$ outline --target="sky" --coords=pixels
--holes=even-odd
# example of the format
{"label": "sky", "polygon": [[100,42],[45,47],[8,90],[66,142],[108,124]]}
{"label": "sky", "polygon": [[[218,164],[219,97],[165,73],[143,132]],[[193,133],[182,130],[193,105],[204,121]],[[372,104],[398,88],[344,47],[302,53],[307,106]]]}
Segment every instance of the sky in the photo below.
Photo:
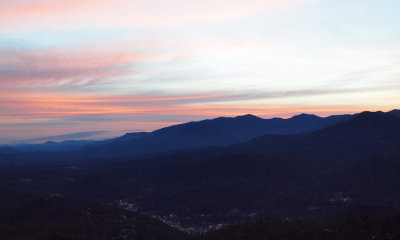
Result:
{"label": "sky", "polygon": [[80,132],[99,132],[117,135],[123,132],[148,131],[179,123],[223,116],[236,116],[250,113],[264,118],[287,117],[304,112],[324,116],[368,110],[388,111],[400,107],[400,2],[395,0],[142,0],[15,0],[0,2],[0,144],[12,141]]}

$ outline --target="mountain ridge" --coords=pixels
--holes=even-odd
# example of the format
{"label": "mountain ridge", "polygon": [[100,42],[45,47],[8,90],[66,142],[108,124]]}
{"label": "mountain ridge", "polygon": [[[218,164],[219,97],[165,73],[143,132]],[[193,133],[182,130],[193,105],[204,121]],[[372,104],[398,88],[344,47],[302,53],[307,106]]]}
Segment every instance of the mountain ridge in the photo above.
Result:
{"label": "mountain ridge", "polygon": [[333,124],[349,119],[352,115],[334,115],[326,118],[307,114],[293,116],[292,118],[285,119],[279,118],[265,119],[250,114],[234,117],[222,117],[194,122],[189,122],[162,128],[135,138],[122,141],[117,140],[84,146],[84,151],[89,152],[101,151],[103,154],[107,154],[107,149],[112,149],[120,154],[133,155],[183,149],[191,149],[214,146],[226,146],[240,143],[248,141],[253,138],[266,134],[282,134],[287,135],[297,133],[308,132],[320,129]]}
{"label": "mountain ridge", "polygon": [[[329,201],[339,192],[353,199],[357,203],[368,204],[373,203],[400,206],[398,184],[400,173],[399,163],[400,149],[400,119],[391,113],[373,112],[362,112],[349,119],[312,132],[284,135],[263,135],[245,142],[227,146],[221,146],[161,152],[150,155],[122,157],[109,157],[105,154],[93,155],[90,151],[82,159],[78,158],[82,151],[71,155],[52,153],[52,157],[46,160],[47,168],[44,161],[27,165],[28,171],[15,171],[15,180],[10,180],[14,185],[24,189],[32,187],[26,181],[34,182],[37,188],[64,190],[65,195],[72,195],[84,199],[107,202],[117,199],[134,199],[146,211],[174,213],[183,216],[198,214],[220,214],[227,217],[233,208],[248,213],[257,212],[268,215],[280,217],[293,216],[309,216],[309,208],[315,206],[332,211],[336,210]],[[200,124],[193,122],[178,126],[178,134],[184,133],[193,134],[209,124],[217,122],[212,130],[227,121],[224,117],[213,120],[205,121]],[[122,142],[117,140],[107,151],[117,151]],[[41,153],[26,154],[26,159],[38,159]],[[1,175],[4,179],[8,175],[13,175],[12,171],[4,170]],[[261,120],[248,115],[243,119],[250,118],[257,122]],[[129,144],[121,147],[133,147]],[[81,161],[89,158],[93,161]],[[143,137],[152,136],[144,133]],[[161,133],[170,129],[162,129]],[[75,180],[65,182],[70,178]]]}

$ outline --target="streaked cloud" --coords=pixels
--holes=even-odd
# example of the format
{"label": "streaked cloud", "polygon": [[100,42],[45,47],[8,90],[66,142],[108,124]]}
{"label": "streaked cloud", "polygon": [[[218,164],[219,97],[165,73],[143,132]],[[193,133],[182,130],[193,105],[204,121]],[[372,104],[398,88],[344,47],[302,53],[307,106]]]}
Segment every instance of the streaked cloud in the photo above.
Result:
{"label": "streaked cloud", "polygon": [[48,86],[96,84],[106,81],[109,81],[116,77],[126,76],[133,73],[128,67],[135,62],[148,58],[149,56],[132,55],[121,53],[92,52],[83,50],[77,51],[58,50],[24,51],[19,50],[13,51],[2,49],[0,53],[3,56],[0,60],[0,86],[9,86],[40,85],[41,87]]}
{"label": "streaked cloud", "polygon": [[[11,22],[22,28],[33,29],[39,29],[42,27],[37,23],[43,23],[54,28],[58,25],[71,29],[83,24],[89,27],[97,26],[118,27],[153,27],[160,26],[169,27],[175,25],[183,25],[207,23],[237,18],[252,15],[277,6],[302,4],[313,2],[317,0],[255,0],[246,2],[237,0],[223,0],[215,1],[209,0],[197,1],[191,1],[171,0],[167,1],[147,0],[138,0],[134,1],[126,0],[107,1],[103,0],[73,0],[69,1],[61,0],[24,0],[1,3],[0,7],[0,20],[7,22]],[[5,28],[11,30],[6,24]]]}
{"label": "streaked cloud", "polygon": [[331,1],[327,0],[256,0],[252,1],[226,0],[181,1],[131,0],[16,0],[0,2],[0,141],[22,138],[31,138],[77,132],[139,130],[153,130],[160,127],[187,121],[223,116],[232,116],[250,113],[265,117],[281,116],[286,117],[303,112],[325,115],[370,110],[388,110],[397,107],[400,88],[400,45],[397,41],[400,31],[396,24],[400,20],[397,11],[400,1],[388,0],[381,2],[370,0]]}

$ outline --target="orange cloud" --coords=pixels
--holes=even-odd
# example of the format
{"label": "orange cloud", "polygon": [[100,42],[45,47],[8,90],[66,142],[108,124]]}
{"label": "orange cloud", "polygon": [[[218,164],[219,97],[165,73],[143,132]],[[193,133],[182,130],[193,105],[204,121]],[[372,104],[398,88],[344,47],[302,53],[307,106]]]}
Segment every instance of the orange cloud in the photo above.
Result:
{"label": "orange cloud", "polygon": [[120,96],[105,95],[57,93],[53,92],[1,92],[0,110],[0,130],[5,138],[10,139],[42,136],[84,131],[137,131],[150,131],[163,127],[188,121],[225,116],[236,116],[250,113],[264,118],[279,117],[289,117],[301,113],[311,113],[323,116],[334,114],[353,113],[368,110],[389,110],[378,106],[374,107],[356,106],[327,106],[311,105],[307,106],[291,105],[247,105],[207,104],[208,99],[214,100],[220,97],[227,97],[221,94],[171,95],[142,95]]}
{"label": "orange cloud", "polygon": [[[165,96],[147,95],[125,96],[97,96],[85,94],[39,93],[30,94],[23,92],[17,93],[7,93],[3,98],[8,98],[8,101],[1,101],[0,106],[3,109],[10,109],[10,114],[6,114],[0,115],[0,119],[6,120],[15,119],[16,115],[29,118],[49,118],[73,116],[86,115],[107,115],[111,116],[124,115],[186,115],[211,117],[222,116],[236,116],[250,113],[264,117],[276,117],[274,116],[288,117],[294,114],[306,112],[313,113],[325,116],[327,115],[354,112],[365,110],[365,106],[295,106],[247,105],[215,105],[196,103],[185,103],[185,101],[192,100],[201,100],[214,99],[219,96],[214,94],[209,94],[185,96]],[[378,107],[369,110],[376,110],[380,107]]]}

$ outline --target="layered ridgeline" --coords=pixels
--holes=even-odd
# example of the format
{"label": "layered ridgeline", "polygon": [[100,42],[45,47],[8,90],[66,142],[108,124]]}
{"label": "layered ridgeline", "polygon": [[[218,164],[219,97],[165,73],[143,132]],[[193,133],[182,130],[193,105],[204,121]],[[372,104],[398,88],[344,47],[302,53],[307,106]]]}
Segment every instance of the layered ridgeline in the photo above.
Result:
{"label": "layered ridgeline", "polygon": [[285,136],[266,135],[254,139],[245,144],[238,146],[243,152],[260,153],[266,153],[270,154],[282,151],[287,152],[293,152],[298,151],[303,152],[307,151],[312,152],[325,152],[331,155],[339,154],[365,154],[367,157],[374,153],[379,154],[392,153],[393,151],[397,152],[396,145],[397,147],[400,130],[400,118],[390,113],[376,112],[363,112],[346,121],[325,128],[315,132]]}
{"label": "layered ridgeline", "polygon": [[[288,119],[277,118],[269,119],[264,119],[251,115],[240,116],[232,118],[222,117],[214,119],[176,125],[164,128],[148,133],[141,132],[135,133],[130,133],[118,138],[102,141],[97,141],[71,140],[60,142],[49,141],[42,144],[21,144],[10,147],[4,147],[0,148],[0,152],[12,153],[18,151],[75,151],[83,148],[80,155],[104,156],[102,157],[116,156],[137,155],[161,152],[170,150],[191,149],[202,147],[215,146],[225,146],[245,142],[253,138],[267,134],[282,135],[288,135],[315,131],[349,119],[354,115],[336,115],[324,118],[308,114],[300,114]],[[399,115],[399,110],[394,110],[389,113],[395,115]]]}
{"label": "layered ridgeline", "polygon": [[[396,208],[400,205],[400,119],[396,110],[388,113],[378,112],[364,112],[315,131],[284,135],[270,134],[232,145],[218,143],[209,136],[212,147],[195,149],[209,132],[205,131],[204,135],[200,134],[201,125],[225,120],[234,122],[243,121],[264,121],[252,116],[229,118],[222,118],[174,126],[138,136],[133,134],[102,142],[71,154],[55,153],[48,154],[45,161],[3,166],[0,173],[0,178],[4,185],[11,186],[24,191],[28,189],[43,193],[60,192],[70,197],[107,203],[116,199],[129,199],[135,202],[141,211],[153,212],[161,214],[174,213],[185,218],[202,215],[210,215],[219,217],[255,213],[281,217],[294,216],[326,216],[355,204],[385,205]],[[151,144],[159,154],[126,158],[117,156],[134,156],[137,140],[159,135],[159,147]],[[3,154],[17,163],[21,158],[40,159],[44,152],[19,154]],[[182,148],[183,136],[187,136],[187,142],[199,144],[183,151],[161,152],[165,150]],[[302,115],[283,121],[292,121],[311,116]],[[78,157],[83,154],[94,161],[83,161]],[[247,128],[252,130],[255,124],[248,124]],[[232,136],[239,136],[239,130],[231,130],[236,131]],[[228,129],[227,125],[221,125],[221,129]],[[161,143],[165,143],[169,148],[163,147]],[[150,150],[143,147],[143,153]],[[114,152],[114,158],[107,157]],[[165,139],[160,136],[171,136]]]}
{"label": "layered ridgeline", "polygon": [[[379,204],[398,206],[400,197],[400,160],[400,118],[389,113],[375,112],[364,112],[348,120],[314,132],[289,135],[265,135],[244,143],[230,146],[169,153],[140,160],[120,162],[117,166],[107,164],[107,170],[77,180],[74,184],[87,197],[100,196],[104,198],[126,198],[140,196],[139,202],[144,208],[162,212],[173,212],[185,215],[206,213],[211,214],[228,214],[233,208],[245,212],[262,212],[269,215],[279,216],[308,214],[309,208],[315,206],[326,211],[332,204],[330,200],[335,198],[336,193],[340,192],[354,203],[361,204]],[[95,186],[102,186],[100,192],[93,191],[89,194],[84,193],[83,189],[90,189]]]}
{"label": "layered ridgeline", "polygon": [[190,149],[212,146],[224,146],[244,142],[256,137],[266,134],[280,134],[284,135],[291,134],[314,131],[349,119],[352,115],[339,115],[323,118],[315,115],[301,114],[288,119],[275,118],[271,119],[264,119],[251,115],[238,116],[233,118],[223,117],[207,120],[176,125],[160,129],[147,134],[140,134],[140,136],[134,133],[115,139],[88,145],[84,149],[85,154],[97,154],[101,156],[112,156],[135,155],[160,152],[171,150]]}
{"label": "layered ridgeline", "polygon": [[[0,152],[27,151],[75,151],[83,148],[81,155],[91,154],[104,157],[115,156],[137,155],[161,152],[171,150],[192,149],[201,147],[216,146],[225,146],[245,142],[249,140],[266,134],[281,135],[288,135],[315,131],[350,119],[354,115],[336,115],[324,118],[309,114],[300,114],[288,119],[277,118],[269,119],[264,119],[251,115],[240,116],[232,118],[222,117],[214,119],[176,125],[164,128],[148,133],[141,132],[135,133],[130,133],[118,138],[98,142],[90,141],[77,141],[72,140],[60,142],[54,142],[50,141],[43,144],[20,144],[12,147],[4,148],[0,148]],[[400,115],[399,110],[394,110],[388,113],[394,115]]]}
{"label": "layered ridgeline", "polygon": [[81,155],[90,154],[93,156],[113,156],[136,155],[166,151],[170,150],[189,149],[211,146],[224,146],[232,144],[244,142],[256,137],[266,134],[277,134],[284,135],[314,131],[349,119],[353,115],[336,115],[325,118],[309,114],[300,114],[288,119],[277,118],[269,119],[262,119],[251,114],[232,118],[226,117],[187,123],[167,127],[148,133],[143,132],[129,133],[121,137],[97,142],[81,140],[71,140],[59,142],[49,141],[42,144],[21,144],[0,148],[0,152],[6,152],[10,153],[18,151],[22,152],[31,151],[75,151],[83,147]]}

